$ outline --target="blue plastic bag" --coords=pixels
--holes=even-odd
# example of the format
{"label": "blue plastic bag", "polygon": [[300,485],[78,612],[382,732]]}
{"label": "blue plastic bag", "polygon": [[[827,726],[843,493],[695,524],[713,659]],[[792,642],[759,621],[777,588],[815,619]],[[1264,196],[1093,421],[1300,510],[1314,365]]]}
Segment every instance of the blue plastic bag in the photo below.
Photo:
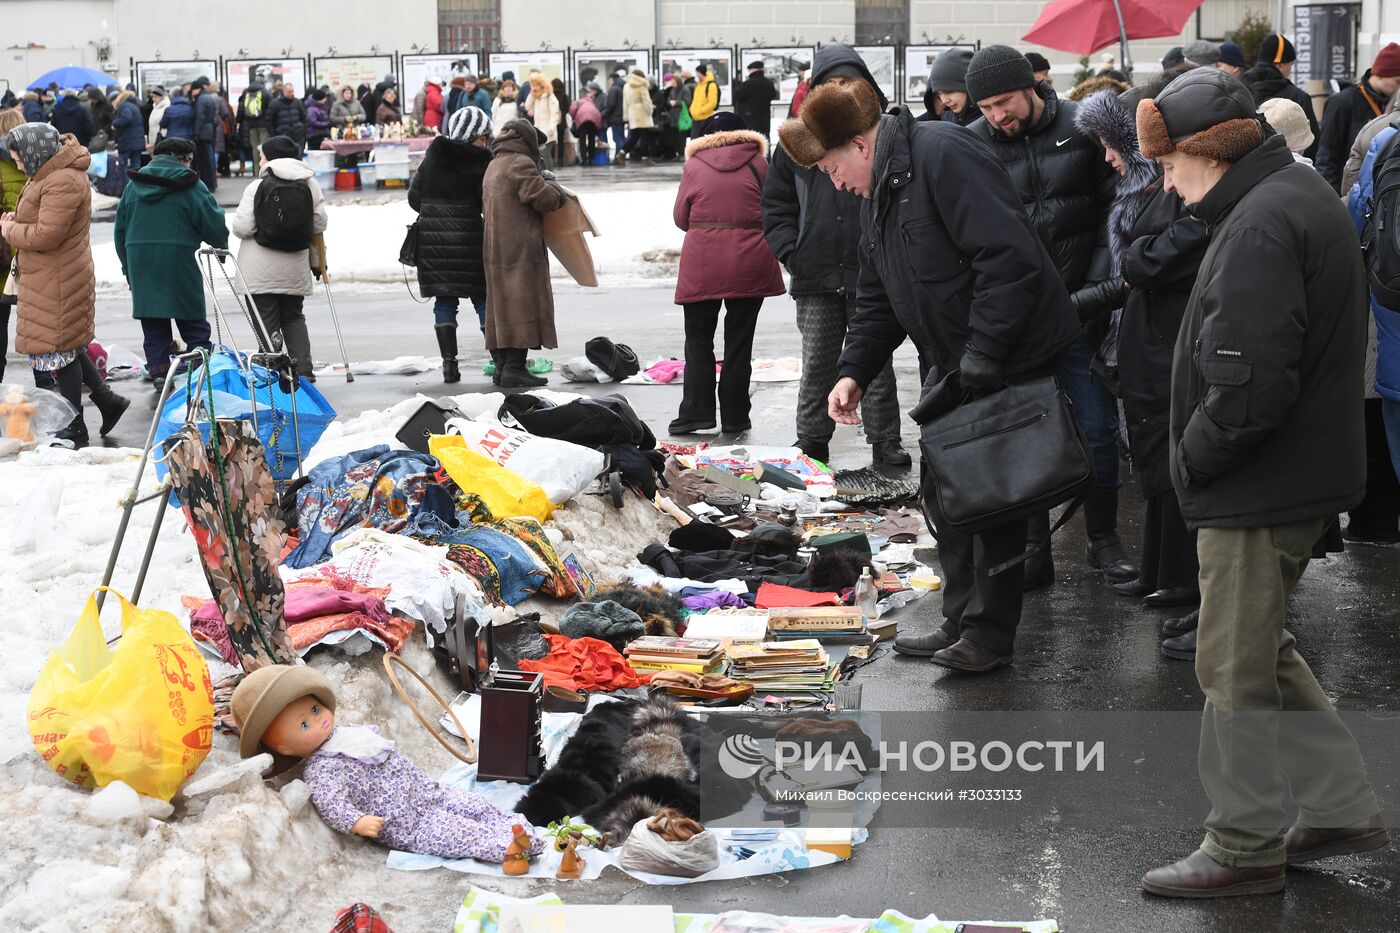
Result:
{"label": "blue plastic bag", "polygon": [[[297,471],[303,455],[311,449],[335,417],[336,412],[310,382],[301,381],[296,391],[296,416],[293,420],[292,396],[283,391],[274,372],[258,365],[251,366],[251,372],[243,368],[234,352],[222,346],[209,355],[209,384],[214,389],[213,417],[251,420],[256,412],[257,432],[263,444],[273,479],[280,481],[291,479]],[[163,441],[186,423],[188,393],[201,385],[197,367],[188,377],[180,376],[181,383],[170,395],[162,411],[155,438],[155,450],[162,450]],[[209,423],[203,419],[199,425],[205,443],[209,438]],[[162,480],[167,472],[163,460],[157,460],[157,476]],[[209,405],[208,386],[199,389],[203,404]]]}

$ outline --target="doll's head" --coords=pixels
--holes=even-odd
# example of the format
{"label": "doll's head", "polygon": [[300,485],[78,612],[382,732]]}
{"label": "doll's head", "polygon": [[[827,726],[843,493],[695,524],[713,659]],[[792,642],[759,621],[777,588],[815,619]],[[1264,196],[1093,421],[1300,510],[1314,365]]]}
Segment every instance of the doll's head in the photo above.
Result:
{"label": "doll's head", "polygon": [[7,391],[3,401],[9,404],[19,404],[26,401],[26,397],[24,389],[19,386],[12,386]]}
{"label": "doll's head", "polygon": [[330,735],[334,727],[335,695],[328,681],[318,672],[307,666],[273,665],[251,672],[235,689],[231,703],[233,716],[240,729],[240,756],[246,759],[266,750],[283,757],[305,758],[312,754]]}

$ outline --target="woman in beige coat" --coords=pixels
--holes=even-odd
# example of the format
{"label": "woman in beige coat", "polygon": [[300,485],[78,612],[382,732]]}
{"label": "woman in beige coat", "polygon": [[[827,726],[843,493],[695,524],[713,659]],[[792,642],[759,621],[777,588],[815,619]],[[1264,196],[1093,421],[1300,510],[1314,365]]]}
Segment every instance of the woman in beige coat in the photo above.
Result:
{"label": "woman in beige coat", "polygon": [[483,179],[484,233],[484,255],[487,296],[493,296],[485,327],[486,346],[496,363],[501,387],[527,387],[547,384],[547,380],[530,374],[525,367],[528,349],[558,347],[548,257],[544,240],[543,215],[565,205],[563,190],[540,174],[540,133],[526,120],[509,121],[492,143],[493,157]]}
{"label": "woman in beige coat", "polygon": [[61,136],[50,124],[28,123],[9,131],[4,140],[12,161],[30,177],[14,213],[0,216],[0,234],[19,254],[17,351],[28,354],[33,368],[52,372],[60,393],[79,411],[73,422],[56,436],[76,447],[87,446],[88,434],[82,413],[82,386],[86,384],[102,417],[101,434],[108,435],[129,405],[129,400],[112,393],[85,352],[94,335],[95,275],[89,239],[92,192],[86,174],[91,159],[87,148],[69,133]]}
{"label": "woman in beige coat", "polygon": [[546,144],[542,148],[542,155],[547,169],[553,169],[553,149],[557,139],[561,111],[551,83],[538,71],[530,73],[529,79],[530,95],[526,103],[526,109],[536,128],[545,135]]}
{"label": "woman in beige coat", "polygon": [[623,109],[629,128],[627,137],[615,160],[620,164],[630,159],[646,160],[651,154],[655,134],[653,116],[654,104],[651,95],[650,83],[641,69],[634,69],[625,81],[623,93]]}

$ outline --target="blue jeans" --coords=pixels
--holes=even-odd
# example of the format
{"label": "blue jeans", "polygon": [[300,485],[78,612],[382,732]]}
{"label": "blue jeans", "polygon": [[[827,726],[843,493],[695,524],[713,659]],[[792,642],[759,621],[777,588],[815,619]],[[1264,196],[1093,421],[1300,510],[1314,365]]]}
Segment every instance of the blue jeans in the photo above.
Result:
{"label": "blue jeans", "polygon": [[1095,487],[1100,490],[1117,490],[1121,485],[1119,474],[1119,451],[1117,433],[1117,401],[1090,367],[1096,347],[1095,342],[1082,335],[1062,353],[1056,375],[1061,387],[1072,401],[1076,415],[1086,435],[1091,451],[1096,477]]}
{"label": "blue jeans", "polygon": [[[443,324],[458,325],[457,316],[460,299],[459,297],[439,296],[435,298],[433,310],[435,324]],[[470,297],[469,299],[477,315],[480,327],[484,329],[486,310],[486,299],[482,297]]]}
{"label": "blue jeans", "polygon": [[1400,400],[1382,398],[1381,402],[1385,428],[1392,465],[1398,478],[1400,475]]}
{"label": "blue jeans", "polygon": [[608,132],[611,136],[614,152],[614,154],[622,149],[626,138],[626,134],[624,124],[619,123],[611,125],[607,128]]}

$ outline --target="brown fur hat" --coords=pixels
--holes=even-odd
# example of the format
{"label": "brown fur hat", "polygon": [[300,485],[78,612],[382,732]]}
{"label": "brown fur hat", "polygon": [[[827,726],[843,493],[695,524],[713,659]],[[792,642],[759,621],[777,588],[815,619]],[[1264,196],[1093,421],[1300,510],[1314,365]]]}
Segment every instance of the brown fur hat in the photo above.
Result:
{"label": "brown fur hat", "polygon": [[1138,103],[1136,118],[1140,148],[1143,155],[1154,159],[1175,151],[1231,163],[1238,161],[1262,143],[1263,135],[1251,92],[1235,78],[1217,69],[1199,68],[1187,72],[1174,80],[1153,99],[1144,99]]}
{"label": "brown fur hat", "polygon": [[824,157],[828,151],[845,146],[856,135],[867,131],[877,123],[881,114],[880,99],[875,89],[866,81],[854,81],[844,85],[822,84],[811,89],[804,100],[798,117],[784,122],[779,129],[779,138],[783,149],[798,165],[809,167]]}

